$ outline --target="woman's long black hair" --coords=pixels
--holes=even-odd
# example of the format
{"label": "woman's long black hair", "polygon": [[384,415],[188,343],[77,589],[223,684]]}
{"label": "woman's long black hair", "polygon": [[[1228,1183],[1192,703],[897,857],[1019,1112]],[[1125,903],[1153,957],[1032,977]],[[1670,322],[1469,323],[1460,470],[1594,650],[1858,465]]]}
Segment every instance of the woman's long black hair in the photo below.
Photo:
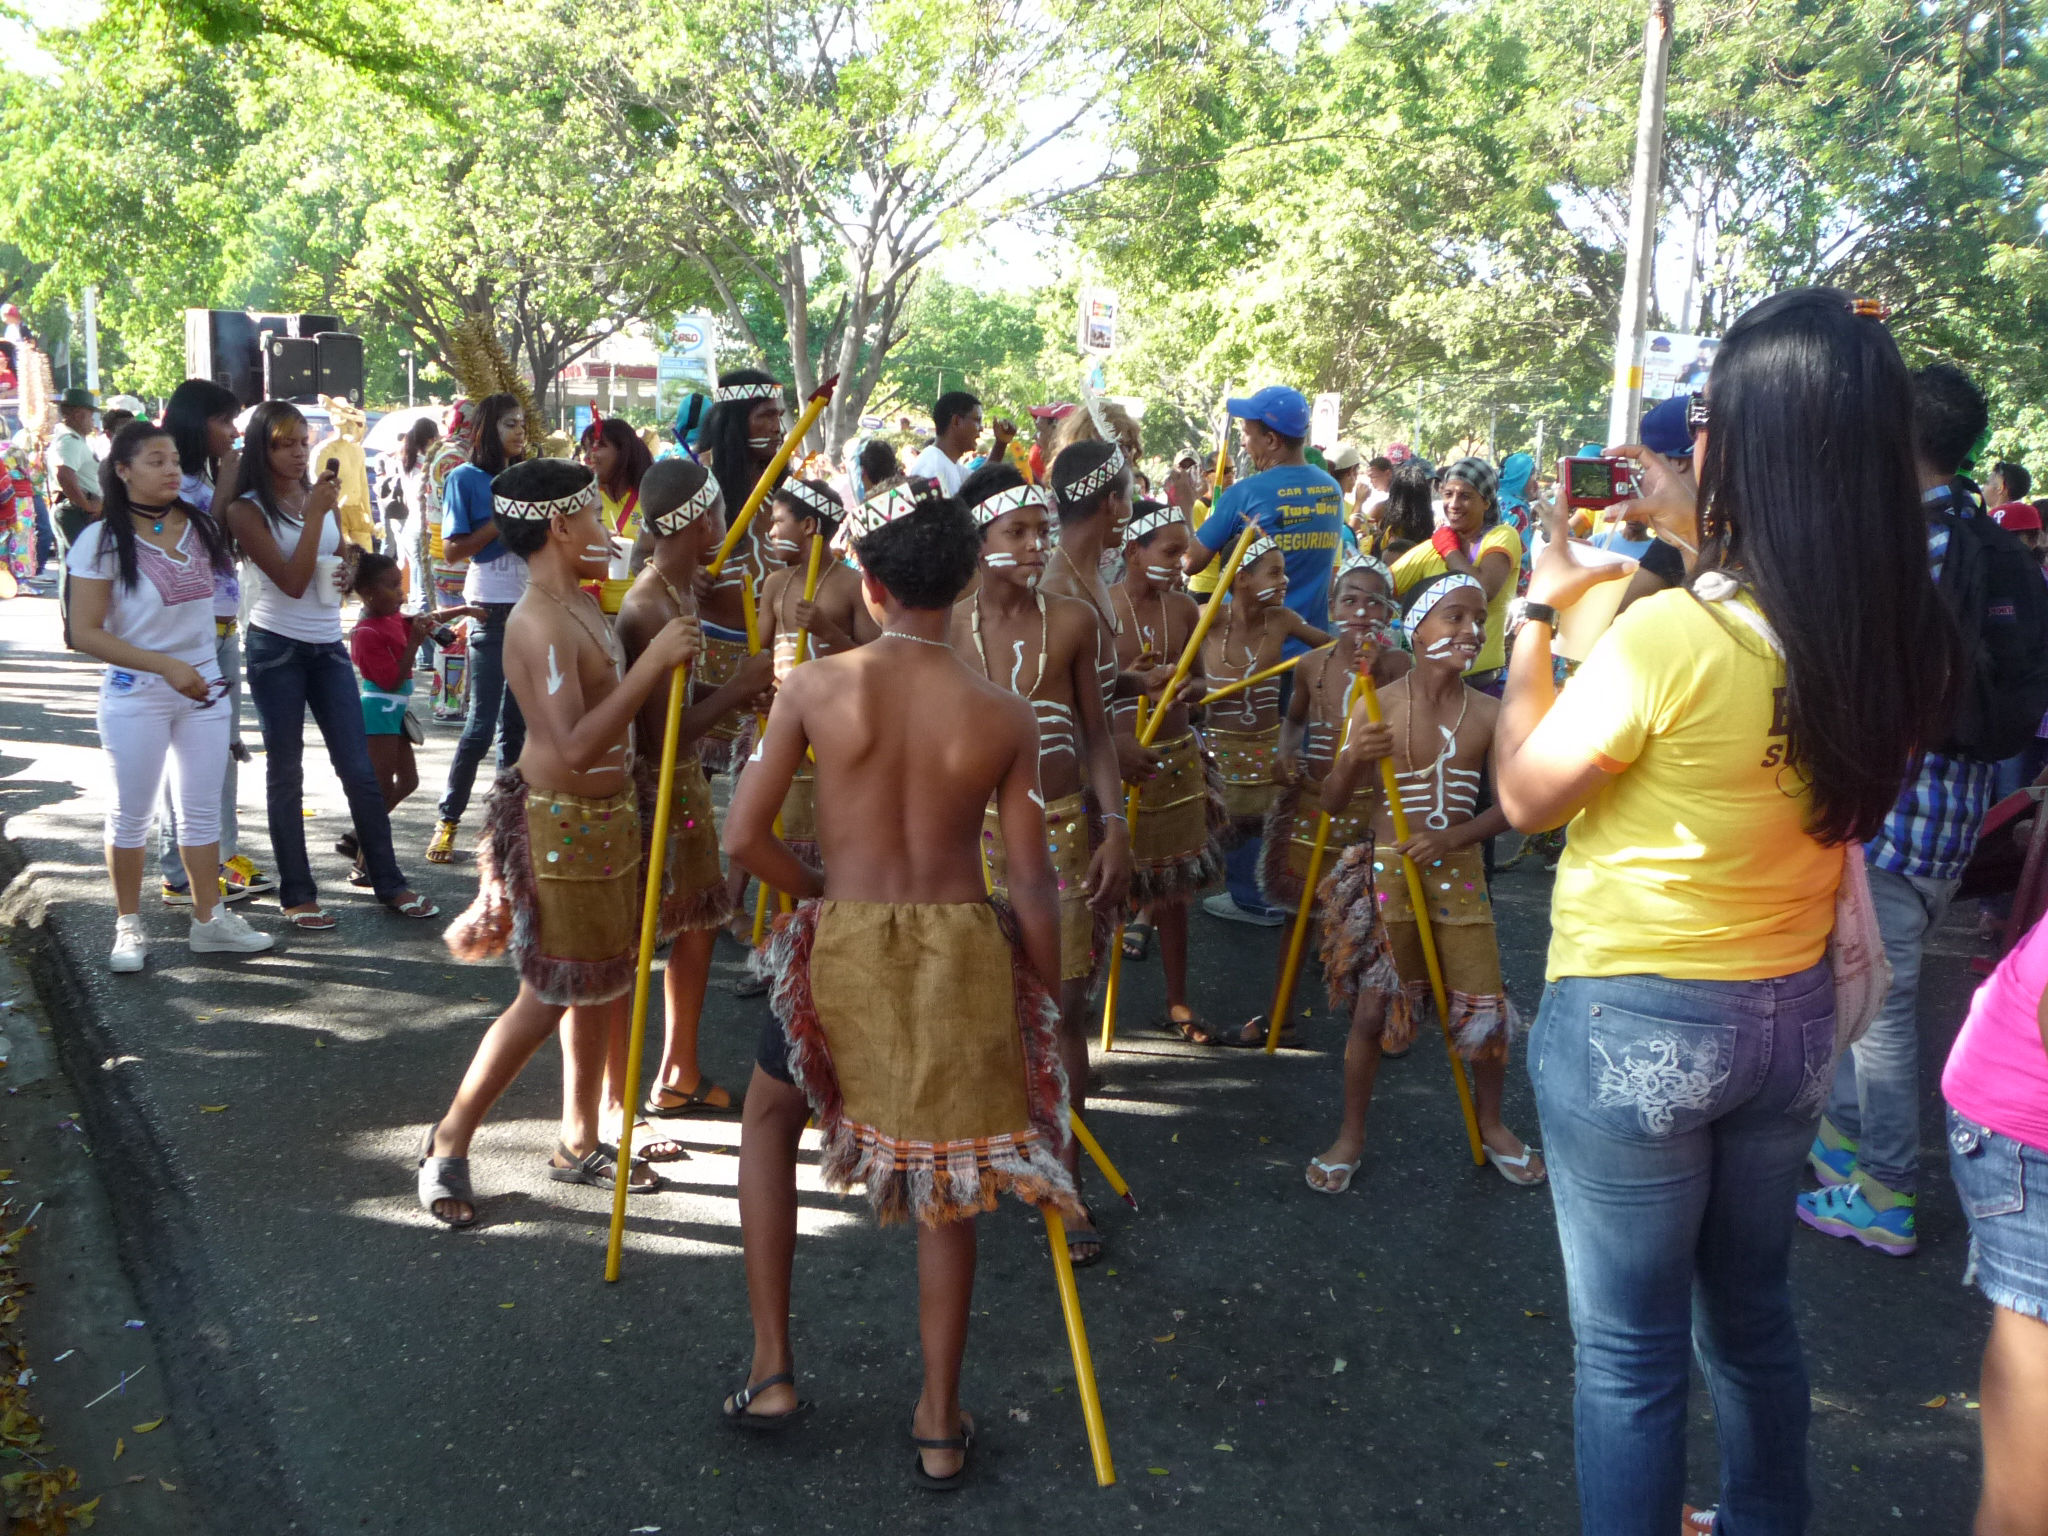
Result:
{"label": "woman's long black hair", "polygon": [[[265,401],[255,408],[244,430],[244,446],[236,483],[227,502],[221,503],[223,511],[235,499],[247,499],[257,506],[273,530],[294,519],[285,513],[278,499],[269,464],[272,440],[280,426],[294,421],[304,427],[306,418],[294,405],[283,401]],[[301,482],[310,488],[310,480]]]}
{"label": "woman's long black hair", "polygon": [[1431,496],[1432,485],[1429,471],[1420,461],[1411,459],[1396,468],[1390,477],[1387,502],[1382,519],[1384,558],[1391,560],[1397,554],[1431,539],[1435,528],[1435,516]]}
{"label": "woman's long black hair", "polygon": [[1961,657],[1957,631],[1930,577],[1926,523],[1912,451],[1913,386],[1894,341],[1880,319],[1854,314],[1848,294],[1826,287],[1783,292],[1749,309],[1728,329],[1707,383],[1711,418],[1700,466],[1701,570],[1726,570],[1749,588],[1782,642],[1786,661],[1787,763],[1811,785],[1810,832],[1826,844],[1868,839],[1877,832],[1919,758],[1947,728]]}
{"label": "woman's long black hair", "polygon": [[653,461],[653,455],[641,438],[623,418],[614,416],[595,421],[583,432],[580,446],[586,453],[600,438],[612,445],[617,458],[616,485],[600,483],[601,492],[615,500],[621,500],[637,488]]}
{"label": "woman's long black hair", "polygon": [[[751,494],[760,473],[749,449],[748,419],[759,400],[749,399],[714,403],[699,433],[698,448],[700,459],[708,455],[712,473],[719,482],[730,516],[735,515]],[[720,373],[719,387],[776,383],[772,375],[756,369],[737,369]]]}
{"label": "woman's long black hair", "polygon": [[[126,481],[117,472],[117,467],[130,465],[145,443],[160,436],[176,439],[169,429],[141,419],[124,424],[114,435],[102,472],[103,521],[116,554],[120,586],[131,590],[138,583],[137,540],[131,514],[132,505]],[[227,538],[219,522],[182,497],[174,503],[195,530],[213,568],[224,573],[234,568]]]}
{"label": "woman's long black hair", "polygon": [[430,415],[418,419],[408,431],[403,441],[401,467],[403,473],[409,474],[419,468],[426,448],[430,444],[439,440],[443,436],[439,423]]}
{"label": "woman's long black hair", "polygon": [[[471,437],[470,463],[494,478],[509,466],[500,436],[500,424],[508,416],[516,412],[523,412],[523,405],[517,396],[506,391],[485,397],[478,405],[477,423]],[[533,432],[535,424],[528,422],[529,435]]]}
{"label": "woman's long black hair", "polygon": [[209,379],[189,378],[176,386],[166,405],[162,425],[174,440],[183,472],[213,481],[219,466],[211,451],[208,427],[212,419],[239,415],[240,403],[231,391]]}

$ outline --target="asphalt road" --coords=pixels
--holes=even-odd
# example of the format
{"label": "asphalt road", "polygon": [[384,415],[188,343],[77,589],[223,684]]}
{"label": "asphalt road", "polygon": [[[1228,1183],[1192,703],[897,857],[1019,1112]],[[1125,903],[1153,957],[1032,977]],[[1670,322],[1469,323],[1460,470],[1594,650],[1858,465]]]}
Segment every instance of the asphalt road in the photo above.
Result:
{"label": "asphalt road", "polygon": [[[92,724],[97,665],[57,650],[53,603],[30,596],[0,606],[0,790],[12,904],[48,942],[30,948],[163,1369],[195,1515],[214,1532],[549,1533],[1176,1529],[1394,1533],[1575,1531],[1568,1325],[1549,1199],[1470,1166],[1445,1061],[1429,1041],[1384,1070],[1358,1186],[1334,1200],[1305,1189],[1301,1169],[1335,1128],[1341,1026],[1320,1012],[1303,1022],[1304,1050],[1204,1053],[1143,1029],[1162,1004],[1156,961],[1127,970],[1125,1024],[1089,1119],[1144,1204],[1134,1216],[1092,1186],[1111,1256],[1078,1277],[1120,1478],[1094,1486],[1041,1227],[1014,1205],[986,1220],[964,1398],[984,1426],[971,1489],[944,1501],[910,1488],[905,1425],[916,1388],[913,1242],[806,1179],[795,1294],[797,1359],[818,1414],[781,1442],[743,1441],[716,1423],[717,1399],[743,1378],[749,1351],[735,1203],[736,1121],[677,1122],[696,1150],[669,1192],[633,1201],[623,1281],[601,1280],[608,1193],[545,1182],[558,1104],[558,1059],[544,1051],[477,1140],[475,1172],[488,1220],[470,1233],[437,1231],[412,1198],[414,1144],[514,986],[509,970],[452,963],[433,924],[399,920],[347,887],[330,844],[346,813],[323,762],[307,792],[316,869],[343,926],[245,962],[187,955],[179,916],[144,898],[154,954],[140,977],[104,971],[112,919],[99,854],[103,773]],[[1974,1385],[1987,1308],[1960,1285],[1967,1235],[1947,1177],[1929,1069],[1921,1254],[1896,1262],[1802,1232],[1794,1272],[1815,1387],[1816,1531],[1966,1532],[1976,1491]],[[1263,1009],[1279,939],[1196,917],[1196,1000],[1219,1018]],[[402,865],[452,916],[470,896],[474,868],[420,860],[453,730],[439,727],[423,755],[423,789],[397,814]],[[1550,882],[1526,865],[1497,886],[1510,991],[1527,1008],[1537,1000]],[[1922,996],[1932,1062],[1954,1034],[1971,986],[1966,912],[1939,940]],[[715,983],[705,1027],[706,1068],[729,1085],[744,1082],[761,1014]],[[1715,1464],[1707,1399],[1694,1393],[1691,1493],[1711,1498]],[[241,790],[250,848],[267,867],[260,760]],[[1508,1121],[1534,1137],[1532,1098],[1518,1061],[1509,1078]],[[244,908],[260,926],[279,928],[267,897]],[[738,974],[738,950],[720,943],[719,978]]]}

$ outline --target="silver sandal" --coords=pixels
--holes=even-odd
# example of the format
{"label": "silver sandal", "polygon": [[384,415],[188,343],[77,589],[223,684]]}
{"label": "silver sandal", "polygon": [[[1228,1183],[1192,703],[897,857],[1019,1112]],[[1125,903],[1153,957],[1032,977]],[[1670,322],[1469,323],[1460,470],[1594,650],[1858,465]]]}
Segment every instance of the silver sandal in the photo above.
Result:
{"label": "silver sandal", "polygon": [[[477,1206],[471,1183],[468,1157],[441,1157],[433,1155],[433,1144],[439,1127],[437,1121],[426,1129],[419,1154],[417,1188],[419,1203],[434,1219],[452,1228],[463,1228],[473,1225],[477,1219]],[[470,1213],[465,1219],[450,1218],[434,1208],[444,1200],[468,1205]]]}

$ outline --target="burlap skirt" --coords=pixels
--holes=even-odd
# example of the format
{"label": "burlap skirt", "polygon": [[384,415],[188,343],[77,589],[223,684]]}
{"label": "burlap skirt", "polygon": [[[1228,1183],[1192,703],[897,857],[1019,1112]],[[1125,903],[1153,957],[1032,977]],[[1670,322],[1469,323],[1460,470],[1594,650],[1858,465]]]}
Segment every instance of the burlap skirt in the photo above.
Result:
{"label": "burlap skirt", "polygon": [[817,843],[815,766],[807,758],[796,769],[785,797],[781,813],[781,838],[801,860],[814,868],[822,868]]}
{"label": "burlap skirt", "polygon": [[1211,728],[1203,732],[1204,741],[1219,778],[1221,795],[1237,841],[1259,836],[1278,792],[1277,772],[1279,723],[1265,730],[1247,733]]}
{"label": "burlap skirt", "polygon": [[642,834],[635,788],[598,800],[530,788],[516,767],[500,772],[487,799],[484,833],[478,849],[479,889],[473,904],[447,929],[446,944],[458,959],[477,962],[510,952],[521,979],[545,1003],[569,1006],[597,1004],[618,997],[631,988],[636,968],[642,881]]}
{"label": "burlap skirt", "polygon": [[[1112,920],[1099,916],[1089,904],[1084,884],[1093,852],[1084,795],[1077,793],[1057,799],[1046,807],[1047,846],[1058,892],[1062,982],[1092,977],[1111,935]],[[985,876],[992,894],[1006,896],[1006,858],[996,811],[992,806],[985,815],[982,843]]]}
{"label": "burlap skirt", "polygon": [[[702,649],[692,669],[692,697],[700,702],[733,679],[750,654],[744,639],[715,634],[706,628]],[[750,749],[752,714],[738,710],[720,720],[698,740],[698,755],[707,773],[735,772]]]}
{"label": "burlap skirt", "polygon": [[[1427,963],[1399,855],[1378,855],[1370,838],[1348,849],[1318,895],[1326,916],[1323,950],[1326,982],[1333,1006],[1348,1007],[1363,993],[1387,999],[1382,1044],[1397,1051],[1413,1039],[1417,1019],[1435,1011]],[[1485,889],[1482,852],[1476,844],[1420,870],[1449,1007],[1449,1026],[1457,1051],[1468,1060],[1502,1060],[1522,1020],[1505,991],[1490,900]]]}
{"label": "burlap skirt", "polygon": [[790,1072],[817,1112],[823,1147],[821,1174],[828,1187],[843,1190],[862,1183],[879,1222],[909,1219],[934,1226],[992,1209],[1002,1193],[1079,1218],[1075,1188],[1061,1161],[1067,1138],[1067,1086],[1057,1050],[1058,1007],[1026,961],[1006,914],[994,903],[897,904],[810,900],[778,924],[767,954],[774,982],[770,1001],[788,1039]]}
{"label": "burlap skirt", "polygon": [[[1321,783],[1310,782],[1280,787],[1265,825],[1257,876],[1261,893],[1270,904],[1287,910],[1297,908],[1302,897],[1321,813]],[[1378,799],[1370,788],[1355,791],[1343,812],[1332,817],[1322,868],[1325,873],[1333,869],[1344,849],[1372,836],[1372,817]]]}
{"label": "burlap skirt", "polygon": [[[681,932],[720,928],[732,915],[732,903],[723,872],[709,783],[696,753],[681,754],[676,764],[657,935],[660,942],[667,942]],[[658,764],[644,757],[635,766],[635,786],[642,825],[651,833],[655,820]]]}
{"label": "burlap skirt", "polygon": [[1133,859],[1130,899],[1133,906],[1188,901],[1223,875],[1222,837],[1230,827],[1219,782],[1203,759],[1196,736],[1191,731],[1156,746],[1161,758],[1157,774],[1141,786],[1138,809],[1130,830]]}

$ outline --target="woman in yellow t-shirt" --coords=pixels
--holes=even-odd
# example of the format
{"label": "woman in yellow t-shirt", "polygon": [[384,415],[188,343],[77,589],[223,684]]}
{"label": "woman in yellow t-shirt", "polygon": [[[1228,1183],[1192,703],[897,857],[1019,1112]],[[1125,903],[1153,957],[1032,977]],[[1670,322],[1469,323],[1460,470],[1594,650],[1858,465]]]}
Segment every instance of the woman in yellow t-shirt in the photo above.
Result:
{"label": "woman in yellow t-shirt", "polygon": [[1496,471],[1485,460],[1465,457],[1444,470],[1442,485],[1443,522],[1429,542],[1416,545],[1391,564],[1397,595],[1401,596],[1446,573],[1471,575],[1481,582],[1487,597],[1486,639],[1463,680],[1469,685],[1498,697],[1505,658],[1506,620],[1522,558],[1523,542],[1513,527],[1499,520]]}
{"label": "woman in yellow t-shirt", "polygon": [[644,441],[622,417],[607,417],[594,420],[581,436],[580,457],[595,476],[601,499],[601,519],[612,548],[608,580],[593,595],[598,596],[604,613],[616,615],[633,572],[632,555],[642,527],[638,513],[639,483],[654,460]]}
{"label": "woman in yellow t-shirt", "polygon": [[1716,1401],[1726,1529],[1802,1530],[1812,1503],[1807,1481],[1808,1384],[1789,1294],[1788,1266],[1800,1172],[1828,1090],[1836,1047],[1835,990],[1824,958],[1839,881],[1890,811],[1917,749],[1939,738],[1956,646],[1932,582],[1912,444],[1911,380],[1882,321],[1835,289],[1799,289],[1763,301],[1730,326],[1693,415],[1701,477],[1637,446],[1618,450],[1644,465],[1647,495],[1612,512],[1649,521],[1697,556],[1693,586],[1658,593],[1625,611],[1557,697],[1550,668],[1555,614],[1615,570],[1581,566],[1551,511],[1496,730],[1496,792],[1511,824],[1528,833],[1571,823],[1554,890],[1547,988],[1528,1048],[1576,1335],[1575,1422],[1583,1520],[1588,1531],[1672,1530],[1683,1512],[1688,1371],[1695,1341]]}

